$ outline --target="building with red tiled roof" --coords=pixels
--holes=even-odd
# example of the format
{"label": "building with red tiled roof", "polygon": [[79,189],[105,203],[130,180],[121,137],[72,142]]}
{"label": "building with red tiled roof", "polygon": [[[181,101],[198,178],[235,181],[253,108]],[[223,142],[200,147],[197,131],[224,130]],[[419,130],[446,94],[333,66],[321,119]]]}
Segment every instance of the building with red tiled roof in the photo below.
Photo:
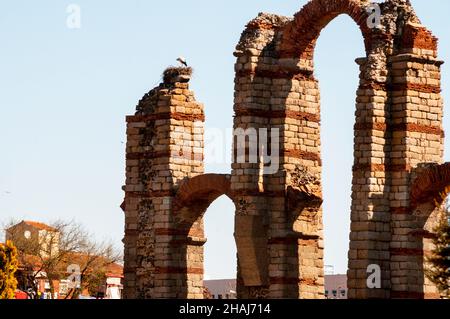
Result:
{"label": "building with red tiled roof", "polygon": [[[88,276],[94,271],[104,272],[105,280],[103,283],[99,283],[95,297],[115,299],[121,296],[123,275],[123,266],[116,263],[108,263],[103,257],[89,256],[85,254],[75,253],[71,253],[66,255],[59,266],[62,276],[62,280],[53,280],[52,283],[58,299],[65,298],[69,292],[69,280],[63,278],[67,278],[72,274],[68,272],[70,265],[78,265],[84,276]],[[42,259],[37,256],[26,254],[19,254],[19,266],[16,274],[19,284],[19,288],[23,290],[28,290],[30,284],[29,279],[33,278],[37,287],[39,292],[43,294],[50,292],[50,284],[46,274],[42,266]],[[81,296],[89,296],[89,291],[86,289],[81,292]]]}
{"label": "building with red tiled roof", "polygon": [[[19,284],[19,288],[24,291],[39,291],[39,293],[48,295],[50,290],[51,285],[55,294],[52,298],[63,298],[71,294],[70,286],[70,282],[67,278],[74,273],[70,271],[70,266],[77,265],[84,276],[88,276],[93,273],[105,279],[104,282],[99,282],[95,284],[96,297],[115,299],[121,298],[123,272],[123,266],[119,264],[108,261],[105,257],[82,253],[74,252],[64,252],[60,246],[60,241],[61,233],[55,228],[40,222],[28,221],[25,220],[6,229],[6,240],[12,240],[18,249],[19,253],[19,266],[16,275]],[[58,257],[61,256],[58,263],[57,268],[52,269],[58,273],[62,279],[49,282],[45,269],[46,262],[53,257]],[[83,296],[90,296],[86,288],[81,294]]]}
{"label": "building with red tiled roof", "polygon": [[59,245],[59,231],[55,228],[41,222],[27,221],[24,220],[19,223],[12,226],[6,229],[6,240],[11,240],[15,242],[17,247],[18,242],[25,243],[29,243],[25,246],[31,247],[32,246],[40,251],[26,251],[26,253],[35,255],[56,254],[58,253]]}
{"label": "building with red tiled roof", "polygon": [[[43,230],[56,232],[59,231],[55,228],[43,223],[39,222],[32,221],[28,221],[22,220],[24,221],[20,222],[33,227],[34,227],[38,229]],[[20,225],[20,224],[19,222],[19,224],[16,225]]]}

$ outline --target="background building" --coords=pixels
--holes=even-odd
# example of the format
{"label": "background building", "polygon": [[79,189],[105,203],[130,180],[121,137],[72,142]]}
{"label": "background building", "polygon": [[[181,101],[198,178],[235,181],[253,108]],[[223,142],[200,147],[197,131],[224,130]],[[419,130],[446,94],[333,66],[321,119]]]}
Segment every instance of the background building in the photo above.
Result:
{"label": "background building", "polygon": [[204,283],[205,287],[209,293],[211,299],[236,299],[236,279],[220,279],[218,280],[205,280]]}
{"label": "background building", "polygon": [[[65,299],[73,296],[81,298],[121,299],[122,295],[123,266],[102,255],[98,255],[95,250],[87,252],[83,252],[76,249],[66,250],[61,243],[64,237],[58,229],[39,222],[23,221],[6,229],[6,240],[11,240],[18,249],[19,265],[16,275],[18,282],[18,296],[23,299],[23,292],[27,293],[29,298],[52,299]],[[74,285],[71,281],[74,275],[73,268],[77,270],[82,279],[83,285]],[[75,290],[78,294],[72,295]],[[45,272],[49,268],[49,273]]]}
{"label": "background building", "polygon": [[347,275],[338,274],[334,274],[332,275],[325,275],[325,298],[330,299],[347,299]]}
{"label": "background building", "polygon": [[[43,223],[31,221],[25,221],[25,220],[6,229],[6,241],[10,240],[15,241],[17,247],[17,238],[22,238],[24,242],[31,243],[26,245],[27,254],[38,255],[45,257],[58,253],[59,247],[59,233],[57,229]],[[21,250],[26,249],[23,246]]]}
{"label": "background building", "polygon": [[[204,283],[205,287],[207,290],[211,299],[236,299],[236,279],[221,279],[219,280],[205,280]],[[347,299],[347,276],[340,274],[333,274],[330,267],[330,274],[325,274],[325,299]]]}

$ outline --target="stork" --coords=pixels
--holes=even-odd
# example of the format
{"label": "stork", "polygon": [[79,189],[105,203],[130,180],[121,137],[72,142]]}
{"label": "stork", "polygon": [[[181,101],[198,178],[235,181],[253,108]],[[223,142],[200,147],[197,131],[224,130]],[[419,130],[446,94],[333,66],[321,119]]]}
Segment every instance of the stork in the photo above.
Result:
{"label": "stork", "polygon": [[185,58],[181,56],[177,58],[177,60],[178,62],[186,67],[188,66]]}

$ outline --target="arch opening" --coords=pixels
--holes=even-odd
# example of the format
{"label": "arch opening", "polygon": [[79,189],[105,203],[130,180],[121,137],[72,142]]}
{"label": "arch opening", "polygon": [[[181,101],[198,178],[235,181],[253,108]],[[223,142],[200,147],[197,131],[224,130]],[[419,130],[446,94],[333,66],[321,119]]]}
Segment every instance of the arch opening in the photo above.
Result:
{"label": "arch opening", "polygon": [[370,52],[372,48],[372,29],[366,24],[369,17],[367,7],[357,1],[349,0],[332,0],[330,1],[311,1],[304,6],[294,17],[293,21],[284,27],[282,42],[280,46],[281,57],[291,58],[296,57],[306,60],[313,60],[314,50],[321,31],[332,21],[339,15],[346,15],[352,19],[359,27],[363,36],[366,52]]}
{"label": "arch opening", "polygon": [[[173,203],[174,211],[174,215],[177,225],[177,246],[172,248],[172,253],[179,256],[181,264],[179,268],[184,270],[179,276],[185,276],[180,282],[186,288],[180,290],[180,297],[199,299],[217,297],[218,293],[214,293],[214,283],[209,289],[205,283],[205,250],[210,254],[214,254],[209,252],[208,248],[215,249],[206,244],[208,242],[206,235],[212,235],[212,238],[217,239],[213,231],[205,233],[205,217],[208,221],[212,216],[204,216],[212,204],[213,208],[218,200],[225,208],[227,203],[227,198],[229,202],[232,198],[231,191],[230,175],[222,174],[203,174],[186,180],[180,184]],[[226,219],[229,227],[229,220]]]}
{"label": "arch opening", "polygon": [[[263,187],[274,200],[251,196],[250,201],[256,204],[251,213],[255,215],[262,214],[259,205],[269,204],[272,211],[270,216],[271,226],[267,234],[269,245],[268,253],[269,257],[268,286],[259,286],[260,291],[267,289],[272,297],[293,298],[323,298],[323,234],[321,201],[322,197],[322,160],[320,148],[321,124],[319,85],[314,73],[313,57],[317,40],[323,28],[340,14],[348,14],[361,29],[365,46],[366,56],[357,60],[360,70],[360,81],[357,92],[356,122],[354,126],[354,151],[351,216],[352,226],[348,278],[350,298],[386,298],[389,294],[389,261],[390,221],[385,215],[390,205],[389,190],[386,185],[391,173],[385,167],[388,161],[390,143],[388,130],[389,108],[388,82],[389,78],[387,56],[392,43],[386,40],[390,36],[382,30],[371,30],[366,23],[367,19],[366,2],[339,0],[330,1],[312,0],[292,20],[263,13],[248,25],[237,48],[237,84],[235,108],[235,127],[265,127],[281,129],[281,150],[280,171],[272,176],[265,177]],[[371,290],[366,287],[366,269],[374,263],[383,268],[383,289]],[[240,165],[233,169],[233,174],[238,173],[240,168],[257,169],[257,165],[251,166]],[[285,183],[283,191],[278,186],[281,182]],[[280,216],[278,211],[285,211],[287,215]],[[278,253],[284,255],[280,260],[276,257]],[[244,179],[253,180],[249,173]],[[253,194],[254,190],[248,188],[247,193]],[[253,44],[263,47],[260,51]],[[270,101],[263,100],[268,94]],[[392,3],[387,2],[387,10]],[[267,90],[270,94],[260,93]]]}
{"label": "arch opening", "polygon": [[232,199],[230,175],[222,174],[204,174],[186,180],[180,186],[175,197],[173,206],[176,213],[176,219],[182,224],[192,224],[197,220],[202,218],[204,213],[214,200],[215,201],[219,196],[225,195]]}
{"label": "arch opening", "polygon": [[235,219],[234,218],[234,210],[228,210],[230,206],[234,206],[232,202],[228,197],[223,195],[216,199],[207,210],[204,216],[204,229],[206,241],[204,248],[204,285],[208,294],[204,298],[219,299],[237,299],[236,289],[237,267],[237,251],[234,236]]}
{"label": "arch opening", "polygon": [[441,296],[436,286],[427,275],[430,271],[432,266],[428,260],[434,255],[436,233],[438,226],[450,222],[449,207],[450,181],[450,163],[446,163],[441,165],[433,164],[423,164],[418,167],[416,173],[416,177],[412,183],[411,190],[411,204],[412,212],[410,217],[412,224],[411,230],[408,234],[408,238],[410,242],[410,258],[414,260],[417,265],[417,271],[410,275],[409,282],[416,283],[416,298],[440,298]]}
{"label": "arch opening", "polygon": [[319,82],[320,94],[321,129],[320,136],[321,144],[323,203],[322,207],[323,215],[324,259],[325,298],[347,298],[347,283],[348,259],[350,236],[352,177],[352,169],[354,149],[353,142],[355,137],[353,128],[355,124],[355,93],[358,86],[359,72],[355,58],[365,55],[365,50],[361,35],[357,26],[348,15],[339,15],[323,29],[317,41],[314,54],[316,75]]}

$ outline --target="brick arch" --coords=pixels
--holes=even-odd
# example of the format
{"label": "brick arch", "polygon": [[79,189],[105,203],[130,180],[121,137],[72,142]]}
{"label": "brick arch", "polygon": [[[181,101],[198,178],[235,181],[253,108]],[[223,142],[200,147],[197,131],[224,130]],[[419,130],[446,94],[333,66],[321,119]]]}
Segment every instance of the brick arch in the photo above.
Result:
{"label": "brick arch", "polygon": [[446,195],[450,192],[450,163],[444,163],[446,164],[432,166],[426,169],[416,178],[411,187],[411,204],[414,208],[423,203],[434,201],[438,207],[440,206],[444,200]]}
{"label": "brick arch", "polygon": [[[179,216],[182,215],[182,220],[191,222],[198,218],[210,205],[215,200],[220,196],[225,195],[232,199],[231,190],[231,176],[224,174],[204,174],[186,180],[178,189],[174,202],[174,210],[177,211]],[[186,215],[186,211],[190,213],[191,217]]]}
{"label": "brick arch", "polygon": [[368,16],[365,6],[358,0],[313,0],[308,3],[295,15],[294,20],[284,27],[282,41],[280,47],[280,55],[285,58],[296,57],[311,60],[313,56],[315,45],[322,29],[335,18],[339,15],[346,14],[352,18],[358,25],[364,37],[366,52],[370,51],[371,47],[372,31],[366,23]]}

